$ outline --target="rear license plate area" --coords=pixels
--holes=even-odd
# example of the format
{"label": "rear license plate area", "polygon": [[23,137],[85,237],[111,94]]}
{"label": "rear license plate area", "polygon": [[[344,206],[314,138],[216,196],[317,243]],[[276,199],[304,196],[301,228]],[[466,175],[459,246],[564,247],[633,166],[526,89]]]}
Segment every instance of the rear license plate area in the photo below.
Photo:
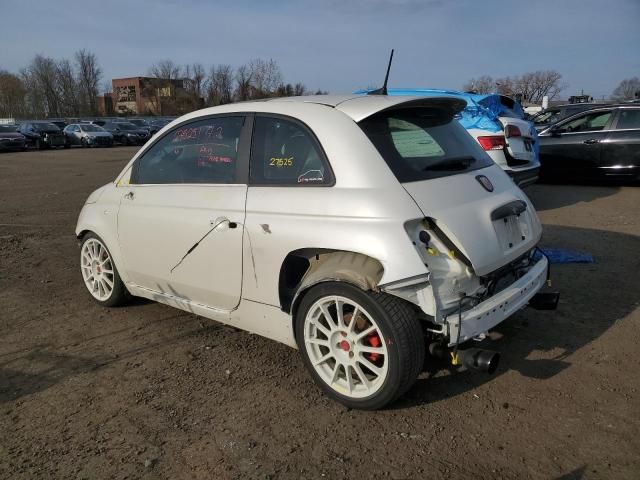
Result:
{"label": "rear license plate area", "polygon": [[524,220],[520,215],[512,215],[493,221],[497,237],[503,251],[506,251],[516,247],[525,240],[528,234],[528,229]]}

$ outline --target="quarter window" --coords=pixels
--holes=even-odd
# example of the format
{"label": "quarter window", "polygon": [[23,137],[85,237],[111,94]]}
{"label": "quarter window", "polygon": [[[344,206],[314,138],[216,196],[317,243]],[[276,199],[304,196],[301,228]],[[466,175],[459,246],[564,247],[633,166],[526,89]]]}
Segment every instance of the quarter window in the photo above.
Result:
{"label": "quarter window", "polygon": [[255,118],[250,169],[250,179],[253,184],[302,185],[322,185],[332,183],[331,173],[315,140],[309,131],[300,124],[280,118],[259,116]]}
{"label": "quarter window", "polygon": [[640,129],[640,109],[622,109],[620,112],[620,116],[617,125],[616,129]]}
{"label": "quarter window", "polygon": [[235,177],[239,141],[244,121],[241,115],[231,117],[216,117],[179,126],[168,133],[139,158],[133,165],[131,183],[137,184],[226,183],[234,183]]}

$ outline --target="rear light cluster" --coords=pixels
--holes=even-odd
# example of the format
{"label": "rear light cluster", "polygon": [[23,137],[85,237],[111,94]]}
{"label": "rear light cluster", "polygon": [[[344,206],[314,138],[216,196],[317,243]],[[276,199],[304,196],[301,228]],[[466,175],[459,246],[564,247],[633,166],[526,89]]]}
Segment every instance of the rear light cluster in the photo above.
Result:
{"label": "rear light cluster", "polygon": [[521,137],[522,135],[521,131],[520,130],[517,126],[508,124],[505,129],[505,135],[507,138],[514,137]]}
{"label": "rear light cluster", "polygon": [[505,147],[506,143],[505,137],[502,135],[498,135],[496,136],[481,136],[477,137],[478,142],[485,151],[492,150],[501,150]]}

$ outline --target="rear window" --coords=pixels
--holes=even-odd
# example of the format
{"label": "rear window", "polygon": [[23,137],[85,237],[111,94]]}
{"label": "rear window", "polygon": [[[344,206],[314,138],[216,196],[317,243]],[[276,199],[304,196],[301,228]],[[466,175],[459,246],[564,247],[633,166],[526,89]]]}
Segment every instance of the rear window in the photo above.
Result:
{"label": "rear window", "polygon": [[35,129],[41,131],[58,131],[59,129],[55,124],[51,123],[35,123],[33,124]]}
{"label": "rear window", "polygon": [[403,183],[447,176],[487,167],[493,164],[492,160],[458,122],[442,115],[439,110],[425,108],[421,109],[412,108],[381,112],[360,122],[359,125],[377,149],[399,181]]}

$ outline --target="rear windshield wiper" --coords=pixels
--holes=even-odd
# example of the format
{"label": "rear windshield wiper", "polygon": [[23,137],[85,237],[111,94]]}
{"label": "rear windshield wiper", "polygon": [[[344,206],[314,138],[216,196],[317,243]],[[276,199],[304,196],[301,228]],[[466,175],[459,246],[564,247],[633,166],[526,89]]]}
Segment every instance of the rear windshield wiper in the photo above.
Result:
{"label": "rear windshield wiper", "polygon": [[436,163],[426,166],[423,170],[427,171],[434,170],[464,170],[470,167],[476,160],[473,156],[463,156],[461,157],[457,157],[447,158],[440,161]]}

